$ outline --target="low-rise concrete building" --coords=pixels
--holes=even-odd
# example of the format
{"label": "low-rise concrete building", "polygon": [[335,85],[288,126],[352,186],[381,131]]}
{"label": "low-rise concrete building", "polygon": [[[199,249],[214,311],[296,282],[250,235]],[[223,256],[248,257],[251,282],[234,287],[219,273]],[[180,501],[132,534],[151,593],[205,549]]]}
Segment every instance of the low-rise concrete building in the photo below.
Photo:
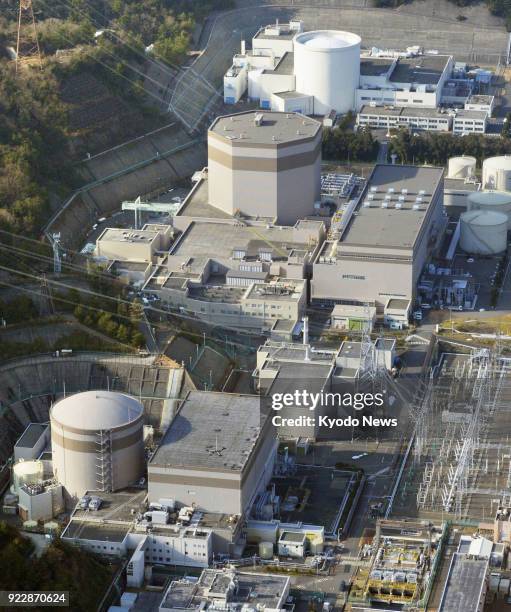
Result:
{"label": "low-rise concrete building", "polygon": [[267,574],[255,574],[240,572],[233,570],[222,570],[208,569],[203,571],[200,577],[197,581],[186,580],[172,581],[165,593],[159,607],[159,612],[193,612],[222,609],[226,612],[234,612],[245,608],[256,609],[262,612],[279,612],[283,609],[289,594],[290,582],[290,577]]}
{"label": "low-rise concrete building", "polygon": [[488,115],[487,111],[479,110],[466,110],[462,109],[457,111],[453,119],[453,133],[458,134],[464,134],[473,133],[480,134],[485,133],[487,123]]}
{"label": "low-rise concrete building", "polygon": [[152,224],[145,226],[140,230],[117,228],[105,228],[97,240],[95,254],[98,259],[144,262],[153,262],[156,252],[168,250],[172,237],[172,227],[168,225],[156,225]]}

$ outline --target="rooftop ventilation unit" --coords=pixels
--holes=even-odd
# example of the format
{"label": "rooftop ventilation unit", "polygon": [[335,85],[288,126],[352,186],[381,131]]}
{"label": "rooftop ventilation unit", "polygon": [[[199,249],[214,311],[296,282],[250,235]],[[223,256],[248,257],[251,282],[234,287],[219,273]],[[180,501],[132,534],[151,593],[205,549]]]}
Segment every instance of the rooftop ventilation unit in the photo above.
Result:
{"label": "rooftop ventilation unit", "polygon": [[391,201],[392,198],[391,195],[385,195],[384,200],[388,202]]}
{"label": "rooftop ventilation unit", "polygon": [[398,201],[401,202],[405,202],[405,196],[401,195],[398,197]]}
{"label": "rooftop ventilation unit", "polygon": [[388,188],[387,192],[390,194],[394,193],[395,191],[396,190],[392,187]]}
{"label": "rooftop ventilation unit", "polygon": [[367,199],[371,201],[374,200],[374,195],[375,194],[372,193],[368,194],[368,195]]}
{"label": "rooftop ventilation unit", "polygon": [[408,189],[402,189],[401,192],[401,194],[406,196],[408,193]]}
{"label": "rooftop ventilation unit", "polygon": [[369,208],[371,203],[369,200],[365,200],[363,203],[363,207],[365,208]]}
{"label": "rooftop ventilation unit", "polygon": [[261,126],[263,122],[264,116],[262,113],[256,113],[254,120],[255,126],[259,127]]}
{"label": "rooftop ventilation unit", "polygon": [[402,203],[400,202],[396,202],[395,207],[397,209],[401,209],[402,207]]}
{"label": "rooftop ventilation unit", "polygon": [[376,193],[377,191],[377,187],[371,187],[370,190],[372,193]]}
{"label": "rooftop ventilation unit", "polygon": [[416,204],[413,204],[413,210],[419,211],[420,209],[420,205],[418,203],[414,203]]}
{"label": "rooftop ventilation unit", "polygon": [[419,196],[417,196],[415,200],[415,201],[417,204],[421,204],[423,202],[423,198]]}
{"label": "rooftop ventilation unit", "polygon": [[386,201],[382,201],[381,206],[381,208],[388,208],[388,202]]}
{"label": "rooftop ventilation unit", "polygon": [[424,194],[425,196],[426,192],[424,189],[420,189],[422,190],[419,190],[419,195],[423,196]]}

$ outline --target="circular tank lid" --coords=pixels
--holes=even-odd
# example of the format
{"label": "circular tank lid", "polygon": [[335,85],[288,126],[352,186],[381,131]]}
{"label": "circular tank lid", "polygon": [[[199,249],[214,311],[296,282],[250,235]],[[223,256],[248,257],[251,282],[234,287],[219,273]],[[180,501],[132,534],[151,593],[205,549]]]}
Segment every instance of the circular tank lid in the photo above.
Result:
{"label": "circular tank lid", "polygon": [[51,410],[51,419],[65,427],[87,430],[113,429],[130,423],[139,418],[143,412],[143,406],[138,400],[131,396],[122,393],[106,391],[89,391],[72,395],[61,400],[54,405]]}
{"label": "circular tank lid", "polygon": [[465,223],[476,226],[497,226],[503,224],[507,224],[507,215],[500,212],[484,210],[474,210],[461,214],[461,220]]}
{"label": "circular tank lid", "polygon": [[479,192],[475,192],[469,195],[469,199],[471,203],[482,205],[500,206],[505,205],[511,205],[511,193],[504,192],[500,191],[481,191]]}
{"label": "circular tank lid", "polygon": [[317,50],[340,49],[354,46],[360,44],[361,40],[358,35],[350,32],[330,30],[326,30],[322,31],[317,31],[307,32],[300,34],[295,39],[309,48]]}

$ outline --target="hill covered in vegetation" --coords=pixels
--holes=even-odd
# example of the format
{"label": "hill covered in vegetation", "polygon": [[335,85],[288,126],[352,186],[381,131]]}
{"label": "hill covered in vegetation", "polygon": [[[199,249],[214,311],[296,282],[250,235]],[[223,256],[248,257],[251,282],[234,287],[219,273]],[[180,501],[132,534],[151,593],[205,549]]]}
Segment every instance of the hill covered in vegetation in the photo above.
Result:
{"label": "hill covered in vegetation", "polygon": [[[110,583],[112,577],[110,568],[91,555],[69,545],[58,539],[54,540],[40,557],[33,556],[33,544],[14,527],[0,520],[0,590],[46,591],[70,591],[70,609],[78,612],[96,610]],[[39,610],[37,606],[31,610]]]}

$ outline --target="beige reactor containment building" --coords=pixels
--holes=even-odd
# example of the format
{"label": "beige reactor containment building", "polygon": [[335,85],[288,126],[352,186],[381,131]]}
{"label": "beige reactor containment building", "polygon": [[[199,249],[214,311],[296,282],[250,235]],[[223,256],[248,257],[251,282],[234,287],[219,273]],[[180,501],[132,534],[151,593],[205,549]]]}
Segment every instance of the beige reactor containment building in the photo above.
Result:
{"label": "beige reactor containment building", "polygon": [[137,482],[143,474],[144,468],[143,423],[143,406],[138,400],[126,394],[106,391],[90,391],[71,395],[55,403],[50,410],[51,434],[54,474],[64,488],[69,498],[78,498],[88,491],[110,491],[117,490]]}
{"label": "beige reactor containment building", "polygon": [[314,213],[314,203],[320,199],[321,167],[321,149],[322,133],[321,124],[315,120],[296,113],[262,112],[251,111],[217,118],[210,127],[208,134],[208,169],[209,203],[230,215],[241,214],[250,217],[268,218],[282,225],[292,225],[298,220]]}

